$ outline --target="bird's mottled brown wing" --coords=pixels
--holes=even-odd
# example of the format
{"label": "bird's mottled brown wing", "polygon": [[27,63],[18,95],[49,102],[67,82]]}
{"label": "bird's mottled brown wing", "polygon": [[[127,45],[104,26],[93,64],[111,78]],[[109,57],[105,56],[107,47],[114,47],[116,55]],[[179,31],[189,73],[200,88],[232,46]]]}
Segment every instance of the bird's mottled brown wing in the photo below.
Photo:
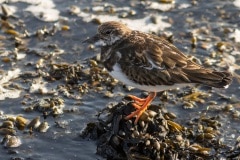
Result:
{"label": "bird's mottled brown wing", "polygon": [[204,68],[191,60],[180,51],[173,45],[167,41],[159,37],[152,35],[144,34],[140,32],[134,31],[134,33],[127,38],[126,41],[121,42],[118,46],[117,50],[121,53],[122,57],[119,62],[123,71],[131,78],[131,80],[136,82],[140,84],[149,85],[172,85],[176,83],[200,83],[211,86],[220,88],[224,87],[230,83],[232,78],[230,73],[226,72],[220,72],[213,70]]}

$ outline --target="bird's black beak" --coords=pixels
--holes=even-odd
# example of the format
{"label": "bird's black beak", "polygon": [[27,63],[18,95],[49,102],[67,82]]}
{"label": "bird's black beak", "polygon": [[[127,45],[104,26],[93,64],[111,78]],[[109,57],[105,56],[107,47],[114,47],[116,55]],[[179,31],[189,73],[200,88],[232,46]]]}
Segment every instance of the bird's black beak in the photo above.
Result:
{"label": "bird's black beak", "polygon": [[87,39],[81,42],[84,43],[94,43],[100,40],[100,38],[99,34],[98,34],[94,35],[94,36]]}

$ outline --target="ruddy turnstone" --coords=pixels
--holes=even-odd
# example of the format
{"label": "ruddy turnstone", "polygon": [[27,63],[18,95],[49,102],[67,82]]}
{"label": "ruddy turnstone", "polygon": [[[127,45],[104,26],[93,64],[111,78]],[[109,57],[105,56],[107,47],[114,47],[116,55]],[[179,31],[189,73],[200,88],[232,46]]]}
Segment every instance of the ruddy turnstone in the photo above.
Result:
{"label": "ruddy turnstone", "polygon": [[124,119],[129,119],[136,116],[134,123],[137,123],[141,115],[148,107],[155,97],[157,92],[184,86],[191,84],[201,84],[218,88],[227,88],[232,80],[232,76],[229,72],[221,71],[217,71],[212,69],[208,69],[194,62],[185,55],[171,43],[164,39],[155,35],[149,34],[134,30],[132,30],[125,25],[121,23],[113,21],[102,23],[99,27],[96,35],[84,41],[86,43],[91,43],[101,47],[101,60],[112,77],[119,80],[127,85],[135,87],[142,90],[148,91],[149,95],[144,99],[139,98],[132,95],[128,96],[134,100],[133,106],[137,109]]}

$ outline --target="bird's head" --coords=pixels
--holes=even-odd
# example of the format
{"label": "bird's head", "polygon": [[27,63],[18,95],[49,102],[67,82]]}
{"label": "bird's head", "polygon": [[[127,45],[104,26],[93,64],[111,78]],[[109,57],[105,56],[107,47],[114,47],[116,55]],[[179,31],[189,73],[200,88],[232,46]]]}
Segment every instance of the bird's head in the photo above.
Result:
{"label": "bird's head", "polygon": [[90,38],[82,42],[85,43],[93,43],[94,45],[102,47],[103,46],[108,46],[113,45],[118,41],[122,39],[124,37],[128,35],[131,31],[127,26],[121,23],[113,21],[108,21],[110,22],[106,22],[100,25],[98,28],[97,34]]}

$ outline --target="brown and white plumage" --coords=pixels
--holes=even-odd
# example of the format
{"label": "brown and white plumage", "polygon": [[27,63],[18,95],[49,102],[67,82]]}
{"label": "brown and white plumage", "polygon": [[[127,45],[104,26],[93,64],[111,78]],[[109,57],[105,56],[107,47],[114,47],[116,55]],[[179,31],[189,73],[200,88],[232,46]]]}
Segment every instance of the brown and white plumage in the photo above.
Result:
{"label": "brown and white plumage", "polygon": [[[212,69],[208,69],[194,62],[185,55],[172,44],[160,37],[154,35],[132,30],[122,23],[111,21],[102,24],[98,28],[98,33],[93,37],[84,42],[93,43],[101,47],[101,60],[106,68],[113,77],[128,85],[151,92],[155,92],[183,86],[190,83],[197,83],[218,88],[227,88],[233,79],[229,72],[221,71],[217,71]],[[138,111],[142,106],[136,105],[137,113],[132,116],[137,115],[136,123],[140,115]],[[152,98],[154,98],[156,94],[152,94]],[[142,105],[145,111],[146,106]],[[135,99],[137,101],[136,97],[132,97]],[[149,103],[147,105],[153,100],[151,99]]]}

